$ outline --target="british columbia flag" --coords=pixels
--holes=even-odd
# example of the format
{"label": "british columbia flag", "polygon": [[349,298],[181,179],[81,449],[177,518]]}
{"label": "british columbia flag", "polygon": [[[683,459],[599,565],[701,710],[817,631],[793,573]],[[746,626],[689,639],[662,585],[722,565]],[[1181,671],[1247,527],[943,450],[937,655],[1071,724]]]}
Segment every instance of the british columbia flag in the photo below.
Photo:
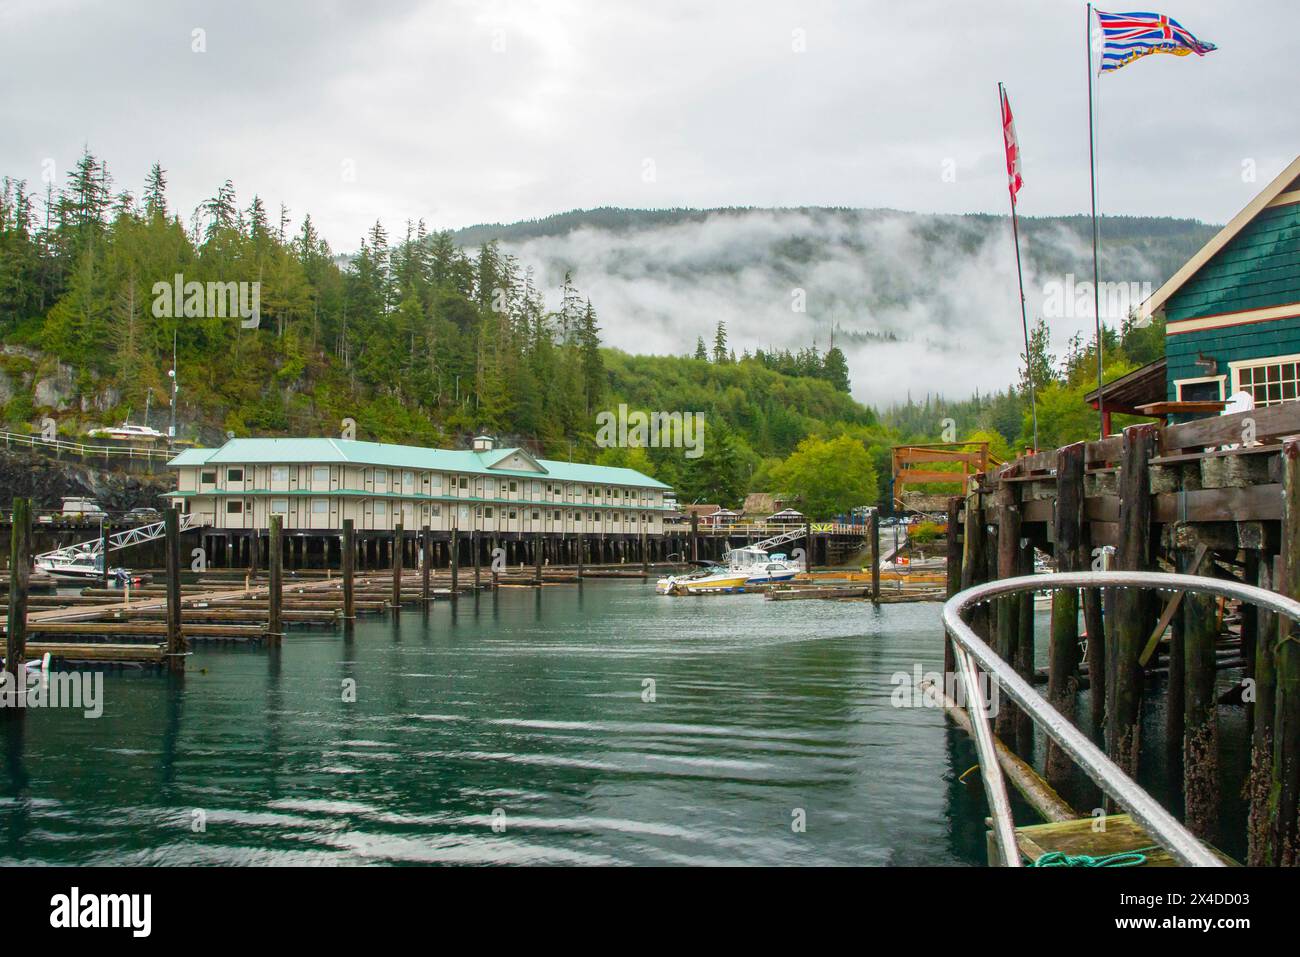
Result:
{"label": "british columbia flag", "polygon": [[1156,53],[1168,53],[1183,57],[1191,53],[1201,56],[1216,49],[1214,44],[1197,38],[1173,19],[1164,15],[1147,12],[1109,13],[1096,11],[1104,42],[1101,58],[1099,73],[1112,72],[1142,57]]}

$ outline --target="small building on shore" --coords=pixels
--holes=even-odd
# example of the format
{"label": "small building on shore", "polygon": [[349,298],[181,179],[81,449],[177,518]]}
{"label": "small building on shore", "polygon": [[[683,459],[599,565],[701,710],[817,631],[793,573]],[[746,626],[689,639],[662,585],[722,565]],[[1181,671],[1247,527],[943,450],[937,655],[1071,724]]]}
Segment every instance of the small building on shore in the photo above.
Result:
{"label": "small building on shore", "polygon": [[336,532],[349,517],[357,530],[389,531],[400,523],[408,532],[428,524],[432,529],[534,534],[662,535],[667,485],[632,469],[538,459],[522,448],[496,448],[490,437],[478,436],[472,450],[446,450],[328,438],[234,438],[219,448],[186,449],[168,463],[177,474],[177,489],[165,496],[204,527],[227,530],[266,530],[273,514],[281,515],[285,530]]}
{"label": "small building on shore", "polygon": [[1299,156],[1141,306],[1141,317],[1162,316],[1166,323],[1163,399],[1174,406],[1169,413],[1200,411],[1195,404],[1223,402],[1236,393],[1247,393],[1258,408],[1300,398],[1300,160]]}

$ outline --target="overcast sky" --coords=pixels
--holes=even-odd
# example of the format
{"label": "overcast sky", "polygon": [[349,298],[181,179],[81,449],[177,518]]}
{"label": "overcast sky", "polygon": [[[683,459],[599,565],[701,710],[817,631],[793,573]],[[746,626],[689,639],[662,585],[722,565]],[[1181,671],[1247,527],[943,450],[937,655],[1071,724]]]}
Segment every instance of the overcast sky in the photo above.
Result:
{"label": "overcast sky", "polygon": [[[39,187],[49,159],[60,181],[85,144],[108,162],[117,187],[136,191],[155,159],[169,171],[172,204],[187,215],[229,177],[243,206],[257,192],[273,211],[283,201],[296,222],[308,211],[336,250],[352,250],[375,218],[397,234],[406,219],[424,218],[433,229],[533,217],[578,207],[755,206],[837,205],[952,212],[1006,210],[995,82],[1008,84],[1022,143],[1025,185],[1020,211],[1029,215],[1085,211],[1088,201],[1084,5],[1073,0],[930,2],[567,2],[307,3],[193,2],[89,3],[66,0],[7,0],[0,8],[0,171]],[[1222,223],[1297,154],[1300,140],[1291,66],[1300,14],[1293,0],[1143,0],[1221,48],[1205,58],[1153,56],[1098,81],[1100,201],[1103,212],[1184,215]]]}

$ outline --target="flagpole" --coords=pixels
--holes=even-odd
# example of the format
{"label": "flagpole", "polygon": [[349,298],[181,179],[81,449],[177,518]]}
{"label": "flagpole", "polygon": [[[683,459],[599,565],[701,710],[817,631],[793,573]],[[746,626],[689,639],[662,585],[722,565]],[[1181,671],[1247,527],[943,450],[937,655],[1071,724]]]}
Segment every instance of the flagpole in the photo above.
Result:
{"label": "flagpole", "polygon": [[1093,73],[1091,53],[1091,34],[1093,19],[1093,9],[1090,1],[1087,5],[1085,38],[1086,42],[1088,77],[1089,158],[1090,176],[1094,309],[1097,350],[1097,385],[1100,438],[1106,437],[1103,386],[1103,354],[1102,327],[1099,305],[1100,300],[1098,255],[1099,233],[1096,204],[1093,84]]}
{"label": "flagpole", "polygon": [[[1038,425],[1036,413],[1036,399],[1026,309],[1018,232],[1018,219],[1014,192],[1009,189],[1019,293],[1025,347],[1026,373],[1031,409],[1033,436],[1033,451],[1038,452]],[[999,113],[1005,136],[1006,124],[1006,104],[1004,86],[1000,81],[998,85],[999,97]]]}

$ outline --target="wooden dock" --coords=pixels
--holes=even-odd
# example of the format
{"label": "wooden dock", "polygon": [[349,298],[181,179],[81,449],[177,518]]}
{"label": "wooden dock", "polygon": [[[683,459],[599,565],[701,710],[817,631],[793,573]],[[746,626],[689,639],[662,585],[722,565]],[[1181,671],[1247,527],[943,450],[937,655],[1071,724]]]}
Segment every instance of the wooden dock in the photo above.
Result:
{"label": "wooden dock", "polygon": [[[1027,456],[971,480],[968,495],[953,500],[949,510],[949,593],[984,582],[1032,573],[1035,549],[1052,555],[1060,572],[1095,570],[1170,571],[1226,578],[1300,598],[1300,402],[1171,425],[1147,424],[1130,427],[1123,434]],[[1300,649],[1287,622],[1249,606],[1225,609],[1240,625],[1230,629],[1215,599],[1196,594],[1155,594],[1135,589],[1055,591],[1047,658],[1047,701],[1069,720],[1081,724],[1079,691],[1089,687],[1087,726],[1100,730],[1108,755],[1130,776],[1137,776],[1143,751],[1139,734],[1145,700],[1161,692],[1168,697],[1159,741],[1184,806],[1186,827],[1208,843],[1222,837],[1220,707],[1243,708],[1249,740],[1247,864],[1300,865]],[[1025,592],[976,609],[970,624],[1028,682],[1036,679],[1033,596]],[[1012,703],[1004,703],[996,718],[996,735],[1021,755],[1033,754],[1034,728]],[[1042,773],[1067,796],[1082,787],[1068,759],[1049,741]],[[1224,668],[1240,672],[1239,692],[1220,702],[1215,680]],[[955,671],[950,647],[945,653],[945,671]]]}

